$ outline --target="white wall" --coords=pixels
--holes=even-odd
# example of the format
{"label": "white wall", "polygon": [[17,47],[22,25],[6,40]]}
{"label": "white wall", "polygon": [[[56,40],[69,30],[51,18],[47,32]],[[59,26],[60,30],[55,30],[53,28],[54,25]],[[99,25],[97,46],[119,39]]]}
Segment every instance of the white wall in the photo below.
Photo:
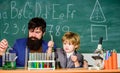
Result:
{"label": "white wall", "polygon": [[[92,57],[90,57],[94,55],[90,53],[89,54],[87,53],[81,53],[84,55],[84,59],[86,59],[87,60],[89,65],[94,65],[94,61],[96,60],[92,59]],[[117,54],[118,63],[118,67],[120,67],[120,53]]]}

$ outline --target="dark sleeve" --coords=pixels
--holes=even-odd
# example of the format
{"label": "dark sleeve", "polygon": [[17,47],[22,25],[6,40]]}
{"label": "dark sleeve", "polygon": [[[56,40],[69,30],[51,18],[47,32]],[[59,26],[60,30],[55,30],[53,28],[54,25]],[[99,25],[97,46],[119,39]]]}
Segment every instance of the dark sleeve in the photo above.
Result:
{"label": "dark sleeve", "polygon": [[63,49],[61,48],[56,48],[55,51],[55,60],[56,60],[60,57],[57,55],[61,55],[62,52],[63,54]]}
{"label": "dark sleeve", "polygon": [[2,56],[0,56],[0,67],[2,67]]}
{"label": "dark sleeve", "polygon": [[58,52],[57,54],[58,49],[54,49],[55,55],[55,62],[58,58]]}
{"label": "dark sleeve", "polygon": [[57,47],[55,43],[54,48],[54,50],[55,52]]}
{"label": "dark sleeve", "polygon": [[83,62],[84,64],[83,60],[84,62],[84,56],[81,54],[77,54],[78,60],[80,64],[80,67],[83,67]]}

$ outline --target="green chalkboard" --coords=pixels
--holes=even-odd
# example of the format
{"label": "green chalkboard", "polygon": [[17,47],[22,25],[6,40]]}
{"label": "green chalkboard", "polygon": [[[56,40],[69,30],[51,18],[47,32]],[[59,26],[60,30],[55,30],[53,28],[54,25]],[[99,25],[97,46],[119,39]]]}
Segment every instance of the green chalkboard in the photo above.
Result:
{"label": "green chalkboard", "polygon": [[27,37],[28,33],[27,26],[29,20],[34,17],[42,17],[46,20],[47,24],[46,36],[45,34],[44,38],[45,39],[48,41],[50,40],[50,34],[52,34],[54,38],[54,41],[58,47],[62,47],[62,44],[61,39],[64,33],[68,31],[72,31],[77,33],[80,35],[81,39],[80,50],[78,51],[85,53],[93,53],[97,46],[99,38],[102,36],[103,38],[103,47],[105,50],[114,49],[116,49],[120,54],[120,45],[119,47],[120,39],[120,0],[0,0],[0,40],[4,38],[6,38],[9,42],[9,46],[12,46],[15,40],[16,39],[24,37]]}

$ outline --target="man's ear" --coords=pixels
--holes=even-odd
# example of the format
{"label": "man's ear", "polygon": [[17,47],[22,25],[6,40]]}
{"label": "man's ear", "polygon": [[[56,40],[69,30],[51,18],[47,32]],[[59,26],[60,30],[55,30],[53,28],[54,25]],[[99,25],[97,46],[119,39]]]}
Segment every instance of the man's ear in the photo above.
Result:
{"label": "man's ear", "polygon": [[45,33],[44,31],[43,36],[44,38]]}

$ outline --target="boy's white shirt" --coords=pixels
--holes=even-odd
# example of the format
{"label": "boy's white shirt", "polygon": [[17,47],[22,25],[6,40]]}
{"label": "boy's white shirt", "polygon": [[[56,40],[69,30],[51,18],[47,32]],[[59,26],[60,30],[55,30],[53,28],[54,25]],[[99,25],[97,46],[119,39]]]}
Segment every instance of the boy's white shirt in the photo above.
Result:
{"label": "boy's white shirt", "polygon": [[69,53],[65,53],[67,54],[67,58],[70,58],[71,54],[72,56],[74,52],[74,51]]}

